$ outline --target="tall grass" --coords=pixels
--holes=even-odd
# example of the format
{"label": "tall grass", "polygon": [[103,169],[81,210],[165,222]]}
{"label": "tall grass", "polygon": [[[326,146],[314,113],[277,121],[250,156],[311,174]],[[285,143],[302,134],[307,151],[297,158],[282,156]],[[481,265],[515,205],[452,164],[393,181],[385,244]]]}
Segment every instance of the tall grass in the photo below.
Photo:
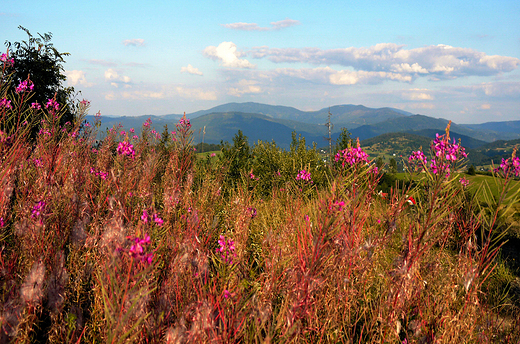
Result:
{"label": "tall grass", "polygon": [[[284,153],[269,145],[261,146],[267,164],[252,163],[240,171],[241,178],[229,184],[229,161],[195,160],[189,120],[182,118],[166,145],[145,121],[141,137],[113,128],[99,144],[95,140],[100,123],[82,123],[89,106],[87,100],[80,103],[77,123],[59,128],[59,111],[54,107],[34,109],[29,106],[30,92],[8,95],[3,83],[0,98],[12,100],[12,107],[0,107],[1,165],[0,342],[115,343],[268,342],[397,343],[513,343],[520,337],[519,319],[500,311],[501,304],[487,302],[484,293],[486,280],[493,273],[498,246],[494,232],[500,206],[490,217],[466,195],[464,185],[447,175],[444,157],[437,157],[437,172],[421,160],[424,178],[413,190],[394,190],[383,198],[378,192],[379,173],[355,146],[338,153],[336,164],[332,168],[312,161],[317,155],[302,147]],[[33,124],[42,128],[34,142],[27,134]],[[506,182],[501,199],[511,196]],[[30,123],[31,118],[44,119],[38,123]]]}

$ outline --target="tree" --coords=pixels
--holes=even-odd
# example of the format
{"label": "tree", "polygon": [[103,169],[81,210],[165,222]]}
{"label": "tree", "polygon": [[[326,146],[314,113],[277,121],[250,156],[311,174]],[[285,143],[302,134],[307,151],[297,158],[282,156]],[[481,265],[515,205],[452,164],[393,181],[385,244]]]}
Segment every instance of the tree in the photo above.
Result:
{"label": "tree", "polygon": [[389,162],[389,172],[392,173],[397,173],[397,169],[398,169],[397,165],[397,161],[393,158],[391,158]]}
{"label": "tree", "polygon": [[[10,57],[14,59],[14,63],[8,71],[12,77],[11,88],[8,92],[15,92],[15,88],[22,82],[29,79],[34,86],[31,99],[31,103],[38,102],[41,106],[45,106],[49,99],[53,99],[60,104],[60,113],[62,114],[60,122],[61,125],[74,120],[74,105],[73,101],[74,91],[74,87],[64,87],[62,84],[66,79],[63,63],[65,63],[64,57],[69,55],[69,53],[61,53],[51,44],[52,33],[38,34],[39,37],[34,37],[26,28],[19,26],[20,29],[26,32],[29,40],[12,43],[6,40],[5,44],[8,48]],[[39,123],[39,119],[36,119],[36,123]]]}
{"label": "tree", "polygon": [[244,135],[241,130],[238,130],[233,139],[233,147],[227,142],[221,142],[222,152],[220,159],[223,164],[228,167],[226,179],[231,183],[236,185],[240,181],[243,174],[251,167],[253,158],[250,146],[249,145],[247,136]]}
{"label": "tree", "polygon": [[345,127],[341,128],[341,132],[336,143],[335,152],[346,149],[349,145],[352,145],[352,140],[350,132]]}

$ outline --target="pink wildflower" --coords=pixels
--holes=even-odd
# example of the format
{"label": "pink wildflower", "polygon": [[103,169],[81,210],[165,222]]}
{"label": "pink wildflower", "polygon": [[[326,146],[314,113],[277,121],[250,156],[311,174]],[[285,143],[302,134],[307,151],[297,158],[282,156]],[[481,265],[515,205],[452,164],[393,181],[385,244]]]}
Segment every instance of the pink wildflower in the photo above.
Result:
{"label": "pink wildflower", "polygon": [[236,257],[234,242],[234,241],[230,239],[226,240],[226,238],[222,235],[220,235],[218,242],[219,246],[216,250],[221,256],[225,263],[231,265],[233,262],[233,257]]}

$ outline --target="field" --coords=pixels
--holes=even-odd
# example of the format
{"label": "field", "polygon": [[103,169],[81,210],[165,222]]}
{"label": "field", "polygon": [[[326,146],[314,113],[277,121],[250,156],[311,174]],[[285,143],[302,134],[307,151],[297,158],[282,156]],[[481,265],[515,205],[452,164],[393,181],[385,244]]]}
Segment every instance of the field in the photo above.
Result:
{"label": "field", "polygon": [[260,142],[251,148],[241,130],[219,150],[196,154],[189,118],[181,118],[173,132],[159,135],[146,120],[139,135],[114,126],[97,141],[100,122],[83,122],[90,103],[81,100],[73,123],[60,123],[59,105],[38,108],[24,100],[22,92],[9,104],[4,97],[0,113],[0,343],[272,343],[513,343],[520,338],[520,285],[513,269],[501,259],[499,248],[507,234],[508,219],[516,213],[507,207],[518,204],[519,159],[513,156],[497,173],[500,183],[491,191],[507,197],[471,197],[472,187],[483,181],[482,176],[469,177],[469,184],[454,173],[466,154],[442,137],[433,143],[435,162],[421,152],[414,152],[409,169],[425,170],[422,181],[401,189],[391,186],[389,193],[381,192],[382,173],[359,146],[339,147],[334,163],[325,163],[319,152],[293,133],[290,150],[282,150],[273,143]]}

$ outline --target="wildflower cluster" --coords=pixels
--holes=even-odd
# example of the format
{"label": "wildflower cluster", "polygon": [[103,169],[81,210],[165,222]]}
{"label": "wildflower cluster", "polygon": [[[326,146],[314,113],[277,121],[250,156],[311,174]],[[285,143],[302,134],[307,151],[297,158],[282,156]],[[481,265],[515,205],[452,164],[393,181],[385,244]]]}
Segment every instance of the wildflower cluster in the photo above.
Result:
{"label": "wildflower cluster", "polygon": [[26,92],[33,91],[34,87],[34,85],[30,80],[26,80],[21,82],[20,83],[15,90],[16,92],[17,93],[21,93]]}
{"label": "wildflower cluster", "polygon": [[310,172],[308,172],[305,170],[301,170],[296,177],[296,180],[301,180],[312,183],[311,176]]}
{"label": "wildflower cluster", "polygon": [[428,161],[425,155],[421,150],[413,151],[411,155],[408,159],[410,165],[415,167],[419,164],[424,170],[429,169],[432,174],[436,175],[443,174],[447,177],[450,176],[453,165],[457,162],[467,157],[464,146],[463,147],[454,140],[450,143],[449,136],[449,126],[445,135],[436,134],[436,138],[432,143],[430,148],[433,156],[428,165]]}
{"label": "wildflower cluster", "polygon": [[36,218],[40,217],[43,212],[45,208],[46,204],[44,201],[40,201],[34,206],[33,206],[31,218]]}
{"label": "wildflower cluster", "polygon": [[236,257],[234,242],[234,241],[230,239],[226,240],[226,238],[222,235],[220,235],[218,242],[219,246],[216,250],[217,253],[219,253],[226,264],[233,264],[233,258]]}
{"label": "wildflower cluster", "polygon": [[48,101],[45,106],[47,108],[45,109],[50,109],[56,111],[58,111],[60,106],[58,102],[57,102],[53,99],[48,99]]}
{"label": "wildflower cluster", "polygon": [[520,158],[516,157],[514,153],[511,158],[503,159],[499,167],[494,169],[494,172],[497,173],[502,172],[505,176],[509,175],[513,175],[519,178],[520,174]]}
{"label": "wildflower cluster", "polygon": [[11,101],[12,100],[10,100],[3,98],[5,99],[0,99],[0,108],[10,108],[8,109],[12,108]]}
{"label": "wildflower cluster", "polygon": [[147,246],[151,243],[150,236],[147,234],[145,234],[143,239],[137,238],[139,237],[130,238],[134,243],[130,248],[129,252],[130,256],[131,256],[137,260],[151,264],[153,259],[154,253],[146,253]]}
{"label": "wildflower cluster", "polygon": [[0,62],[2,62],[3,63],[5,67],[9,67],[14,66],[14,60],[13,58],[9,59],[9,56],[5,53],[4,53],[0,55]]}
{"label": "wildflower cluster", "polygon": [[133,158],[135,157],[135,151],[133,145],[126,141],[123,141],[118,144],[117,150],[116,150],[119,155],[124,155],[129,156]]}
{"label": "wildflower cluster", "polygon": [[[154,213],[152,217],[153,223],[154,221],[157,226],[162,226],[164,222],[162,218],[156,213]],[[141,219],[145,224],[149,222],[150,220],[150,218],[148,212],[145,210],[143,210],[143,215],[142,213]]]}
{"label": "wildflower cluster", "polygon": [[343,168],[347,163],[350,167],[361,163],[365,164],[369,163],[369,157],[367,153],[363,151],[359,145],[359,140],[356,147],[349,147],[343,150],[338,151],[335,157],[335,161],[337,162],[341,161]]}
{"label": "wildflower cluster", "polygon": [[191,127],[191,125],[190,120],[185,117],[184,117],[180,119],[178,125],[176,126],[185,127],[186,129],[190,129]]}
{"label": "wildflower cluster", "polygon": [[90,173],[100,177],[101,179],[106,180],[108,176],[108,172],[98,171],[97,171],[93,168],[91,168],[90,171]]}

